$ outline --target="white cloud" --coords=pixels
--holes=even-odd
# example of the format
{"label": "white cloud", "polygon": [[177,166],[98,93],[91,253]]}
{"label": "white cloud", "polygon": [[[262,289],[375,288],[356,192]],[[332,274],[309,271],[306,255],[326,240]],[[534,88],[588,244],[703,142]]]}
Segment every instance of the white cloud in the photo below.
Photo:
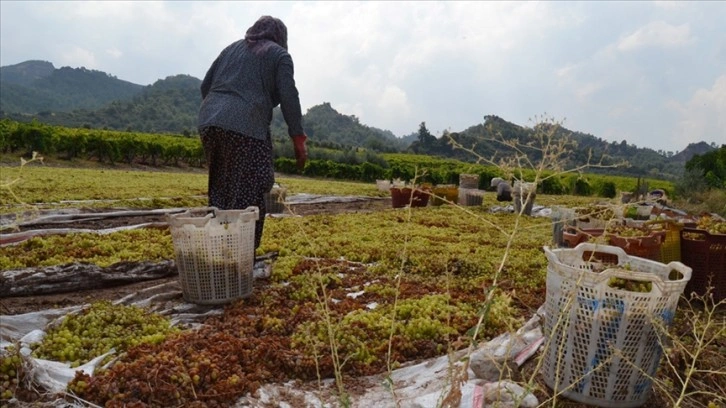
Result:
{"label": "white cloud", "polygon": [[685,7],[687,2],[668,0],[656,0],[651,3],[656,7],[671,10],[681,9]]}
{"label": "white cloud", "polygon": [[594,82],[589,82],[582,85],[575,90],[575,94],[578,100],[581,102],[586,100],[592,96],[604,87],[603,82],[599,81]]}
{"label": "white cloud", "polygon": [[619,120],[628,116],[628,115],[631,111],[630,107],[623,106],[621,105],[622,106],[617,106],[611,107],[608,111],[608,117],[612,119]]}
{"label": "white cloud", "polygon": [[675,26],[662,21],[654,21],[640,28],[631,34],[621,39],[616,48],[621,51],[632,51],[646,47],[660,47],[665,48],[687,45],[695,40],[691,37],[689,24],[683,24]]}
{"label": "white cloud", "polygon": [[390,85],[385,87],[376,106],[380,115],[386,117],[388,122],[395,122],[395,120],[409,117],[411,113],[411,109],[406,92],[394,85]]}
{"label": "white cloud", "polygon": [[726,73],[715,80],[710,89],[699,89],[695,91],[689,100],[684,103],[676,101],[668,101],[667,106],[677,114],[676,125],[670,136],[670,142],[684,148],[687,144],[702,141],[714,141],[720,144],[726,143]]}
{"label": "white cloud", "polygon": [[93,52],[78,46],[70,46],[57,56],[58,60],[53,61],[61,66],[80,67],[84,67],[90,69],[98,69],[98,62],[96,57]]}
{"label": "white cloud", "polygon": [[75,2],[59,2],[55,4],[49,1],[49,7],[57,9],[56,11],[65,13],[66,18],[70,20],[77,19],[85,20],[113,18],[120,20],[130,20],[139,12],[144,13],[144,10],[159,10],[161,3],[152,1],[146,2],[145,7],[139,7],[138,2],[122,1],[115,1],[111,2],[101,1],[83,1],[85,2],[73,4]]}
{"label": "white cloud", "polygon": [[124,52],[116,48],[110,48],[106,50],[106,54],[108,55],[114,59],[118,59],[122,57]]}
{"label": "white cloud", "polygon": [[556,69],[555,74],[556,76],[562,80],[565,80],[571,77],[577,68],[578,67],[574,64],[569,64],[560,68]]}
{"label": "white cloud", "polygon": [[[336,99],[354,98],[358,103],[348,103],[362,108],[361,120],[378,127],[386,127],[398,134],[405,134],[415,130],[423,119],[433,128],[448,128],[465,118],[468,126],[475,124],[492,110],[482,110],[466,100],[480,100],[494,78],[507,82],[502,76],[514,76],[515,71],[506,67],[512,58],[527,54],[526,48],[532,43],[530,36],[542,37],[547,28],[562,23],[562,19],[552,13],[548,4],[532,3],[479,2],[390,2],[316,3],[300,4],[285,21],[292,22],[294,31],[290,40],[303,104],[329,101],[336,107]],[[393,89],[406,96],[407,105],[398,107],[395,111],[382,107],[380,101],[389,99]],[[425,105],[436,104],[445,99],[451,110],[437,109],[436,116],[420,114]],[[466,92],[451,98],[451,92]],[[297,50],[303,47],[306,52],[301,55]],[[466,81],[472,82],[466,86],[460,84]]]}
{"label": "white cloud", "polygon": [[689,124],[691,130],[703,119],[705,128],[718,121],[695,108],[698,102],[723,90],[715,85],[726,64],[723,41],[726,9],[715,2],[681,2],[675,11],[667,4],[636,2],[503,2],[429,1],[425,2],[231,1],[83,1],[0,1],[0,62],[3,66],[31,59],[45,59],[57,65],[98,69],[127,81],[145,85],[170,75],[187,74],[202,78],[215,57],[228,44],[243,37],[245,31],[263,13],[279,17],[288,25],[290,47],[303,110],[327,101],[342,114],[359,116],[361,123],[403,135],[416,131],[423,120],[434,133],[446,128],[458,132],[481,122],[488,113],[527,126],[529,117],[545,112],[568,119],[569,127],[603,138],[633,137],[627,141],[642,146],[681,142],[664,136]]}

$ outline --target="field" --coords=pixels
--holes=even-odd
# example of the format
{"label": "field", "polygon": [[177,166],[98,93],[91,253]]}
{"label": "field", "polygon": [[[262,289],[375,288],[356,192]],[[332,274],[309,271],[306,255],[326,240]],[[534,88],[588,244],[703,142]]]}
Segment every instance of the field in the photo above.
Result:
{"label": "field", "polygon": [[[289,395],[263,403],[258,394],[263,385],[293,382],[295,388],[307,390],[331,406],[359,406],[372,378],[390,380],[395,369],[449,355],[451,368],[467,350],[505,333],[513,333],[537,313],[544,300],[547,261],[541,247],[552,244],[552,223],[549,217],[532,217],[490,210],[501,205],[487,192],[482,206],[462,207],[451,205],[393,209],[388,194],[377,190],[376,184],[280,176],[277,181],[288,189],[288,197],[300,194],[362,197],[357,201],[288,205],[285,216],[266,218],[262,245],[256,255],[275,254],[270,277],[255,280],[252,296],[229,304],[196,308],[198,326],[179,324],[179,331],[127,348],[112,367],[92,377],[78,375],[71,383],[68,401],[82,400],[102,406],[230,406],[249,393],[248,406],[275,406],[283,401],[294,406],[309,406]],[[123,298],[150,288],[165,292],[166,316],[174,317],[173,308],[184,304],[175,270],[167,267],[174,258],[173,244],[163,214],[126,217],[81,217],[58,224],[29,222],[53,211],[85,215],[132,209],[153,210],[206,205],[206,173],[195,172],[97,168],[74,169],[33,163],[23,167],[2,167],[2,180],[18,180],[0,193],[4,220],[16,229],[4,228],[4,234],[60,228],[98,230],[150,222],[163,225],[98,234],[89,231],[37,236],[17,244],[0,247],[0,271],[64,269],[67,265],[94,265],[102,274],[142,264],[162,273],[142,281],[111,281],[107,286],[79,287],[75,291],[6,297],[0,306],[0,314],[7,316]],[[722,405],[725,337],[722,313],[704,321],[704,308],[683,300],[670,333],[675,340],[698,344],[700,353],[692,359],[676,346],[667,350],[680,366],[662,366],[646,407],[669,406],[680,400],[682,406]],[[518,368],[502,368],[502,375],[529,388],[543,406],[580,407],[577,403],[553,395],[538,374],[539,352]],[[538,195],[536,204],[548,207],[584,207],[601,200],[591,197]],[[27,385],[27,377],[23,386],[14,387],[16,398],[47,404],[59,397]],[[391,381],[385,406],[407,405],[395,391],[405,385]],[[696,325],[716,339],[700,345]],[[681,389],[707,394],[680,398]],[[693,376],[687,387],[678,382],[685,372]],[[1,289],[10,285],[5,274]]]}

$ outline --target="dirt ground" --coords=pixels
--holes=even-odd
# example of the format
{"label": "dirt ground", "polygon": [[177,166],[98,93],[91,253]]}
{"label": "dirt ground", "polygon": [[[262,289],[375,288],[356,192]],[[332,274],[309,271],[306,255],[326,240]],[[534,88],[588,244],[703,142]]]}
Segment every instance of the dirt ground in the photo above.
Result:
{"label": "dirt ground", "polygon": [[[100,289],[94,289],[64,293],[21,297],[11,297],[0,299],[0,315],[14,315],[55,308],[60,308],[89,303],[99,300],[116,300],[149,287],[177,281],[177,277],[166,278],[143,281]],[[291,204],[283,214],[272,216],[298,215],[303,216],[319,214],[336,214],[354,212],[362,213],[382,210],[391,208],[391,198],[371,198],[373,199],[343,202],[307,203]],[[114,217],[109,218],[81,220],[56,224],[39,224],[28,227],[19,227],[20,231],[60,228],[97,229],[105,229],[154,222],[166,222],[166,217],[163,213],[145,216]],[[95,213],[110,212],[116,209],[96,209],[83,210],[84,212]]]}

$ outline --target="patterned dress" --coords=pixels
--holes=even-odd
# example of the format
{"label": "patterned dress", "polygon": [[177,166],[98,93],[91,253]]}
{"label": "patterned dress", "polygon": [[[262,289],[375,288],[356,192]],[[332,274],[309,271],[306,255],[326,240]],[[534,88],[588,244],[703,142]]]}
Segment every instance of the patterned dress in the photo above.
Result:
{"label": "patterned dress", "polygon": [[201,139],[209,169],[208,189],[209,205],[223,210],[234,209],[245,209],[251,206],[259,207],[259,218],[255,226],[255,248],[259,247],[264,226],[266,211],[264,199],[264,194],[270,191],[274,183],[274,176],[271,139],[261,140],[247,137],[241,134],[216,127],[206,127],[201,130]]}
{"label": "patterned dress", "polygon": [[200,87],[203,100],[199,111],[198,128],[209,169],[208,193],[209,205],[222,209],[245,209],[250,206],[259,207],[260,216],[255,229],[255,248],[259,248],[266,212],[264,196],[274,185],[274,173],[270,125],[274,107],[280,105],[290,136],[304,135],[299,97],[294,78],[293,60],[287,51],[287,29],[280,20],[264,15],[256,24],[247,31],[246,37],[227,46],[212,63]]}

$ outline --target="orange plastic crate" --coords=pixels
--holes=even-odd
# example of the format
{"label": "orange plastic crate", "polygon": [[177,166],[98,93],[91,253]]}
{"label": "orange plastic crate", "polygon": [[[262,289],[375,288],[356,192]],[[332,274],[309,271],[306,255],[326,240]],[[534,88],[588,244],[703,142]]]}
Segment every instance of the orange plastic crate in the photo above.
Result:
{"label": "orange plastic crate", "polygon": [[[664,231],[651,231],[648,235],[637,237],[623,237],[611,234],[607,234],[606,244],[619,247],[625,250],[626,254],[661,262],[662,257],[661,250],[666,235]],[[602,236],[605,229],[579,229],[569,226],[564,229],[562,233],[563,241],[566,247],[573,248],[579,244],[584,242],[588,242],[591,238]]]}

